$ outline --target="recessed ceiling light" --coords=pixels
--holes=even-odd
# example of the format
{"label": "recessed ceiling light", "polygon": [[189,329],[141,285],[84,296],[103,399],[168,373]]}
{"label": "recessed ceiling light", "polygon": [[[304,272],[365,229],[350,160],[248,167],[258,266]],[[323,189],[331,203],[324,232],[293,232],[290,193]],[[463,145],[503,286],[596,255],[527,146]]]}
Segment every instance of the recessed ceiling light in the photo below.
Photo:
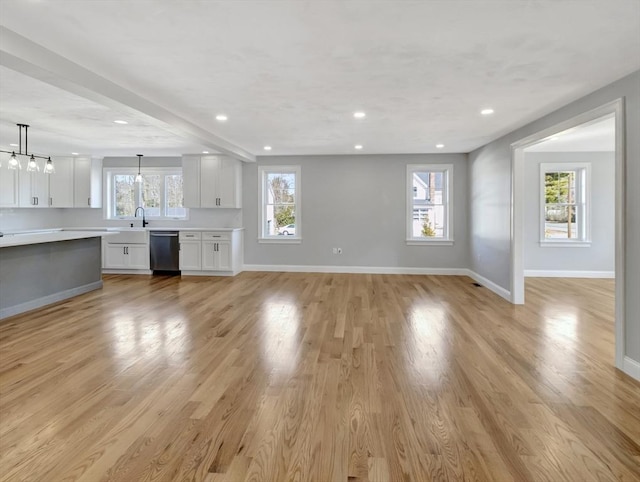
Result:
{"label": "recessed ceiling light", "polygon": [[267,145],[262,148],[266,151],[271,151],[272,149],[272,147],[268,145]]}
{"label": "recessed ceiling light", "polygon": [[355,145],[354,148],[357,150],[361,150],[363,149],[363,145],[357,144],[359,145]]}
{"label": "recessed ceiling light", "polygon": [[204,154],[209,154],[209,151],[205,151],[207,150],[201,152]]}
{"label": "recessed ceiling light", "polygon": [[222,114],[218,114],[217,116],[216,114],[216,120],[223,122],[228,120],[228,117],[226,115]]}
{"label": "recessed ceiling light", "polygon": [[482,109],[480,113],[483,115],[490,115],[494,113],[494,110],[490,108]]}
{"label": "recessed ceiling light", "polygon": [[357,111],[359,112],[354,112],[353,116],[357,119],[361,119],[366,117],[366,113],[361,111]]}
{"label": "recessed ceiling light", "polygon": [[128,124],[128,122],[124,120],[114,120],[113,122],[117,124],[119,124],[123,125]]}
{"label": "recessed ceiling light", "polygon": [[443,144],[436,144],[436,146],[434,146],[438,149],[441,149],[445,147],[445,145]]}
{"label": "recessed ceiling light", "polygon": [[70,153],[75,156],[79,155],[79,153],[75,152]]}
{"label": "recessed ceiling light", "polygon": [[12,146],[10,147],[18,147],[18,144],[12,143],[8,145]]}

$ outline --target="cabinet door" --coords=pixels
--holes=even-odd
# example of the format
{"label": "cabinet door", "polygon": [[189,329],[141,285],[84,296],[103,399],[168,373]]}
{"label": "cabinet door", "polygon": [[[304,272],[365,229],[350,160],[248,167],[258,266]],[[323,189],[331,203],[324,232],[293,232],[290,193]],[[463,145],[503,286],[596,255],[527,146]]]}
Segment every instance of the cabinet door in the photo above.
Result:
{"label": "cabinet door", "polygon": [[64,208],[73,207],[74,181],[73,177],[74,171],[74,166],[73,159],[69,158],[57,158],[54,163],[55,167],[55,173],[48,175],[49,181],[49,194],[51,207]]}
{"label": "cabinet door", "polygon": [[218,156],[202,156],[200,164],[200,200],[202,208],[212,208],[217,207],[218,192],[217,185],[217,180],[219,168],[219,160]]}
{"label": "cabinet door", "polygon": [[49,180],[50,174],[45,174],[44,169],[46,160],[38,159],[37,162],[39,170],[35,172],[31,172],[32,193],[35,198],[35,208],[45,208],[49,207]]}
{"label": "cabinet door", "polygon": [[231,271],[231,246],[230,242],[226,241],[217,242],[215,253],[215,270],[226,271]]}
{"label": "cabinet door", "polygon": [[76,158],[74,161],[74,207],[91,207],[91,164],[90,159],[80,158]]}
{"label": "cabinet door", "polygon": [[216,258],[215,247],[217,242],[212,241],[208,241],[202,240],[202,255],[201,259],[203,271],[210,271],[216,269]]}
{"label": "cabinet door", "polygon": [[126,245],[118,244],[107,244],[105,250],[104,268],[128,268],[128,261],[126,253]]}
{"label": "cabinet door", "polygon": [[218,207],[229,208],[237,208],[241,207],[239,199],[239,190],[240,162],[234,159],[222,157],[219,161],[219,166],[217,176],[217,187]]}
{"label": "cabinet door", "polygon": [[19,190],[19,207],[48,207],[49,203],[48,175],[41,171],[37,172],[28,172],[25,166],[18,172]]}
{"label": "cabinet door", "polygon": [[180,270],[189,271],[198,271],[202,269],[201,264],[201,252],[202,250],[200,241],[185,241],[181,240],[180,243],[179,262]]}
{"label": "cabinet door", "polygon": [[19,192],[19,186],[18,171],[14,170],[10,170],[6,167],[8,163],[10,156],[9,154],[1,153],[0,154],[2,162],[2,166],[0,169],[0,207],[19,207],[19,200],[18,196]]}
{"label": "cabinet door", "polygon": [[131,269],[150,269],[150,262],[149,258],[148,245],[140,244],[137,245],[134,244],[126,246],[126,251],[128,259],[128,267]]}
{"label": "cabinet door", "polygon": [[182,161],[183,189],[183,206],[189,208],[198,208],[201,206],[200,197],[200,180],[201,176],[200,163],[200,156],[183,156]]}

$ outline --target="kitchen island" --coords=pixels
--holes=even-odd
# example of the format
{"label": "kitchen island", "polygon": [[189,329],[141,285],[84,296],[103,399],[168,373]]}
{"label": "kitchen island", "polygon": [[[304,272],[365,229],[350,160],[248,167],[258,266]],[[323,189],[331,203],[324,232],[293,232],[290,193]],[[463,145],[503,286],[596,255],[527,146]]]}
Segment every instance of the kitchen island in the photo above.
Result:
{"label": "kitchen island", "polygon": [[74,231],[52,230],[46,231],[0,237],[0,319],[5,318],[63,300],[102,287],[101,268],[101,237],[118,233],[103,231]]}

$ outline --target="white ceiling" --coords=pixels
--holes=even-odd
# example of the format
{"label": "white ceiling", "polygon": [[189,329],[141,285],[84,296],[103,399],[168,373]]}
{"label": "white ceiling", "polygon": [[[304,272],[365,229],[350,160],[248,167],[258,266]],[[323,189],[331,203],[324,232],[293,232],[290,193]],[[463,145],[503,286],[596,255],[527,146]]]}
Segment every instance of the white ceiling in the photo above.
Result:
{"label": "white ceiling", "polygon": [[608,118],[576,127],[556,134],[550,137],[542,142],[530,147],[526,148],[526,152],[595,152],[602,151],[611,152],[615,151],[615,118],[609,116]]}
{"label": "white ceiling", "polygon": [[[34,149],[36,134],[43,137],[37,149],[70,149],[110,155],[129,153],[177,154],[215,148],[215,140],[221,138],[253,154],[263,155],[265,143],[274,146],[270,154],[352,154],[354,144],[364,144],[363,153],[436,152],[435,143],[445,143],[444,152],[467,152],[640,68],[640,0],[544,1],[319,1],[207,1],[139,0],[128,2],[112,0],[1,0],[0,24],[127,90],[157,107],[137,112],[117,94],[107,103],[85,92],[98,88],[100,83],[65,77],[64,71],[55,72],[54,87],[5,69],[0,70],[0,141],[4,146],[15,122],[31,123]],[[183,135],[182,122],[153,114],[163,109],[202,128],[213,142],[201,142],[206,136]],[[123,129],[111,121],[124,115],[131,123]],[[494,116],[480,117],[479,110],[490,106],[496,110]],[[230,116],[225,125],[214,120],[217,112]],[[351,114],[364,109],[368,117],[358,122]]]}

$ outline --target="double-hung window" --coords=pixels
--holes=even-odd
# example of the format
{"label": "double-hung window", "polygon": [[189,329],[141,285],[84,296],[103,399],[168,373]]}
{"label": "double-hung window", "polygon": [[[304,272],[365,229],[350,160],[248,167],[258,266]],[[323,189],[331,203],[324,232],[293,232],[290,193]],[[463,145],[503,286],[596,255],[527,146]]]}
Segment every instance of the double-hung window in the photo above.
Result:
{"label": "double-hung window", "polygon": [[261,242],[301,242],[301,217],[300,166],[259,166],[259,201],[260,223],[259,230]]}
{"label": "double-hung window", "polygon": [[187,219],[187,210],[183,205],[183,182],[181,168],[161,168],[145,169],[142,175],[143,183],[135,182],[137,169],[131,168],[107,168],[105,171],[106,219],[129,219],[134,217],[136,208],[141,207],[145,208],[145,217],[152,219]]}
{"label": "double-hung window", "polygon": [[453,165],[449,164],[434,164],[430,165],[407,165],[407,243],[412,244],[453,244],[452,210],[451,208]]}
{"label": "double-hung window", "polygon": [[588,200],[590,185],[590,165],[586,163],[579,164],[573,163],[543,163],[540,167],[541,176],[540,237],[541,244],[574,246],[578,244],[588,244],[590,240],[589,229],[589,211]]}

